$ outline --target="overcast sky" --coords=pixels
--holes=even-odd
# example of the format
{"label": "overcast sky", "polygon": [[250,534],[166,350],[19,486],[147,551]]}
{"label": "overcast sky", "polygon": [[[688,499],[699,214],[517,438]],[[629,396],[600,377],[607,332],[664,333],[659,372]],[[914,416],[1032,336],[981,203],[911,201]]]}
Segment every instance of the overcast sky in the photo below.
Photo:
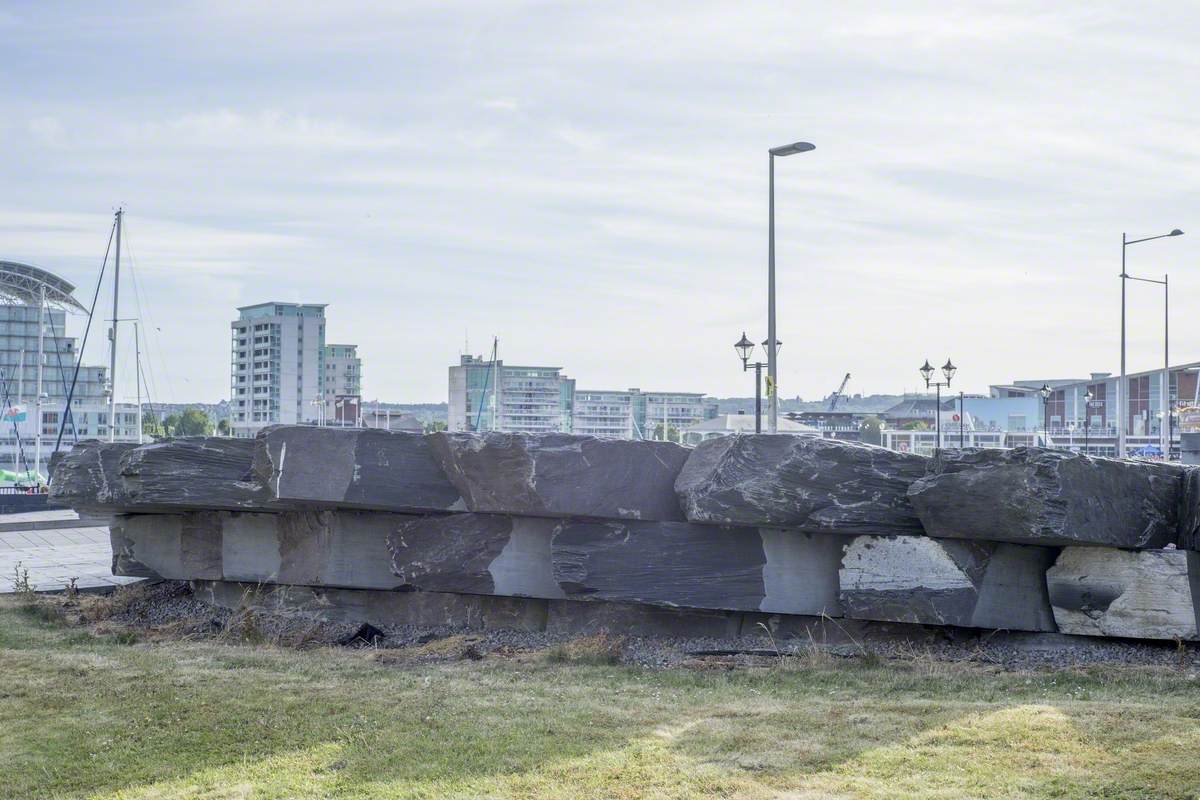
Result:
{"label": "overcast sky", "polygon": [[[0,258],[29,262],[67,277],[89,303],[115,207],[124,204],[138,291],[122,288],[122,315],[146,318],[157,399],[213,402],[229,394],[229,324],[236,306],[269,300],[328,303],[327,341],[359,344],[367,400],[445,401],[448,368],[465,348],[485,354],[495,334],[509,363],[562,365],[581,387],[752,394],[731,346],[744,329],[759,342],[766,337],[767,147],[803,138],[818,149],[776,163],[781,395],[819,398],[851,371],[850,392],[896,392],[917,387],[920,362],[954,360],[967,391],[1014,379],[1072,376],[1118,368],[1120,238],[1183,229],[1193,235],[1131,247],[1130,273],[1172,276],[1172,362],[1200,359],[1200,194],[1200,14],[1184,4],[724,3],[349,2],[49,3],[0,2]],[[1162,364],[1162,298],[1157,286],[1132,284],[1130,370]],[[88,348],[89,363],[106,362],[102,334]]]}

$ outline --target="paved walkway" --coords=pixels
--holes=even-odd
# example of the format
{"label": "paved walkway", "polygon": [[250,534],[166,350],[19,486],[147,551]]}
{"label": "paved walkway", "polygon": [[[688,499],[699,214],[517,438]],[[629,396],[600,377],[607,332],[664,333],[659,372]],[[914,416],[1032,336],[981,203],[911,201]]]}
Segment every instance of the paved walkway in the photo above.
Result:
{"label": "paved walkway", "polygon": [[[0,594],[13,593],[28,571],[28,582],[35,591],[53,591],[65,589],[74,577],[78,590],[92,590],[109,588],[136,581],[140,579],[112,576],[111,571],[111,549],[108,528],[103,526],[84,526],[52,529],[0,530]],[[0,518],[7,521],[12,514]]]}

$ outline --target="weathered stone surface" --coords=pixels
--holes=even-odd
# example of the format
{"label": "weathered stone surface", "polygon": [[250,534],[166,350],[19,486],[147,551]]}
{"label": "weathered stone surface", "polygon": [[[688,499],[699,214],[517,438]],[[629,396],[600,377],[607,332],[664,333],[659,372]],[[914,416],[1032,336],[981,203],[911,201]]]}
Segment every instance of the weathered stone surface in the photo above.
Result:
{"label": "weathered stone surface", "polygon": [[837,594],[837,570],[841,551],[838,539],[770,529],[726,528],[685,523],[621,521],[593,522],[569,521],[562,523],[552,542],[554,576],[568,597],[710,609],[841,615]]}
{"label": "weathered stone surface", "polygon": [[254,442],[254,473],[278,501],[291,505],[305,504],[414,513],[431,513],[465,510],[459,494],[431,455],[429,438],[419,434],[375,430],[351,430],[305,426],[277,426],[262,431]]}
{"label": "weathered stone surface", "polygon": [[123,508],[142,510],[158,509],[171,510],[186,508],[218,510],[260,509],[270,504],[271,497],[263,483],[255,480],[251,470],[254,448],[253,440],[225,437],[186,437],[138,446],[126,451],[119,462],[121,492],[119,502]]}
{"label": "weathered stone surface", "polygon": [[1200,467],[1187,466],[1184,470],[1179,516],[1178,537],[1178,546],[1190,550],[1200,550]]}
{"label": "weathered stone surface", "polygon": [[1157,548],[1176,542],[1183,470],[1173,465],[1099,458],[1044,448],[1018,448],[1009,450],[993,449],[945,450],[930,463],[930,473],[913,484],[907,493],[929,536],[1046,545],[1103,545],[1128,548]]}
{"label": "weathered stone surface", "polygon": [[1044,577],[1056,554],[1054,549],[1003,544],[910,537],[857,537],[847,544],[840,574],[842,610],[847,617],[883,621],[1041,631],[1055,631],[1054,619],[1049,606]]}
{"label": "weathered stone surface", "polygon": [[920,534],[924,532],[905,494],[911,482],[924,475],[927,458],[867,445],[803,436],[760,434],[722,437],[702,443],[691,454],[676,483],[676,490],[688,520],[703,523],[788,527],[811,532],[855,534]]}
{"label": "weathered stone surface", "polygon": [[688,449],[670,442],[612,440],[566,434],[442,433],[429,436],[435,458],[460,492],[469,511],[536,516],[683,521],[673,490],[674,482],[687,457]]}
{"label": "weathered stone surface", "polygon": [[410,517],[396,514],[343,511],[311,511],[277,513],[205,512],[175,515],[143,514],[121,516],[112,528],[115,574],[139,575],[143,569],[165,578],[186,580],[199,578],[219,580],[356,588],[396,589],[407,585],[392,573],[387,537]]}
{"label": "weathered stone surface", "polygon": [[187,514],[115,515],[110,525],[110,537],[113,553],[113,575],[136,577],[159,577],[185,581],[193,578],[216,579],[223,578],[222,561],[221,515],[217,512],[195,512]]}
{"label": "weathered stone surface", "polygon": [[1171,640],[1176,639],[1194,640],[1199,638],[1197,610],[1200,604],[1200,554],[1191,551],[1174,549],[1134,551],[1105,548],[1066,547],[1047,574],[1049,597],[1060,632],[1071,634]]}
{"label": "weathered stone surface", "polygon": [[58,457],[51,470],[50,481],[49,502],[54,505],[94,511],[119,505],[123,497],[123,489],[119,474],[119,463],[122,456],[137,445],[130,443],[108,443],[93,439],[78,442],[69,452]]}
{"label": "weathered stone surface", "polygon": [[339,622],[366,623],[380,627],[408,625],[424,627],[446,627],[473,630],[506,630],[543,631],[547,623],[547,601],[537,599],[424,592],[407,592],[228,582],[199,580],[191,582],[198,598],[213,605],[232,609],[251,608],[276,613],[297,614],[312,618]]}
{"label": "weathered stone surface", "polygon": [[555,520],[501,515],[465,513],[436,517],[417,518],[404,522],[390,538],[393,571],[403,585],[421,590],[550,598],[560,598],[565,595],[554,580],[551,562],[551,542],[559,523]]}

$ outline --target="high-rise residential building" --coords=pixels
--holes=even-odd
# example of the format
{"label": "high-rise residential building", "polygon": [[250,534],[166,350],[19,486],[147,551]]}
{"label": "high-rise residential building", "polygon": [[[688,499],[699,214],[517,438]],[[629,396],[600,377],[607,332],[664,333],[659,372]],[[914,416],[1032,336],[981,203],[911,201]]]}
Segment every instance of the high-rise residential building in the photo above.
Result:
{"label": "high-rise residential building", "polygon": [[324,363],[323,392],[325,400],[325,416],[327,421],[342,425],[358,425],[361,420],[361,360],[357,354],[357,346],[349,344],[327,344],[324,348]]}
{"label": "high-rise residential building", "polygon": [[239,317],[231,323],[231,427],[235,436],[250,437],[263,427],[274,424],[295,424],[322,421],[325,415],[324,381],[325,333],[325,304],[308,304],[267,302],[238,308]]}
{"label": "high-rise residential building", "polygon": [[635,439],[660,439],[665,437],[677,439],[683,429],[716,416],[717,408],[714,402],[706,400],[702,393],[669,392],[644,392],[636,387],[625,391],[613,390],[577,390],[575,397],[572,431],[576,433],[604,437]]}
{"label": "high-rise residential building", "polygon": [[501,360],[484,360],[482,356],[462,355],[459,365],[449,367],[448,429],[452,431],[490,431],[535,433],[571,431],[576,381],[561,374],[561,367],[507,365]]}
{"label": "high-rise residential building", "polygon": [[[73,297],[74,286],[62,278],[36,266],[0,260],[0,466],[20,472],[33,468],[39,428],[42,441],[40,470],[45,475],[50,454],[63,426],[62,447],[68,447],[77,439],[110,437],[109,379],[107,366],[79,366],[77,379],[74,375],[78,354],[76,339],[66,334],[67,313],[86,313],[86,309]],[[135,441],[137,437],[135,404],[117,403],[115,439],[119,441]],[[39,339],[42,377],[40,421],[37,414],[37,391]],[[71,415],[65,413],[67,394],[71,394]]]}

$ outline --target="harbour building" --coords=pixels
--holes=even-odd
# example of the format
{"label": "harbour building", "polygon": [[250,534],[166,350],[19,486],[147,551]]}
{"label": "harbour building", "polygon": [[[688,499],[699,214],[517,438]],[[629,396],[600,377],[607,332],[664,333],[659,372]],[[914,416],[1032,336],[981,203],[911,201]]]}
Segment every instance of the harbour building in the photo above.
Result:
{"label": "harbour building", "polygon": [[325,304],[282,303],[273,301],[238,308],[239,316],[231,324],[231,430],[236,437],[252,437],[264,427],[276,424],[320,423],[325,418]]}
{"label": "harbour building", "polygon": [[492,431],[522,433],[571,432],[576,381],[562,374],[562,367],[509,365],[498,359],[485,360],[482,356],[462,355],[459,364],[449,368],[448,431]]}

